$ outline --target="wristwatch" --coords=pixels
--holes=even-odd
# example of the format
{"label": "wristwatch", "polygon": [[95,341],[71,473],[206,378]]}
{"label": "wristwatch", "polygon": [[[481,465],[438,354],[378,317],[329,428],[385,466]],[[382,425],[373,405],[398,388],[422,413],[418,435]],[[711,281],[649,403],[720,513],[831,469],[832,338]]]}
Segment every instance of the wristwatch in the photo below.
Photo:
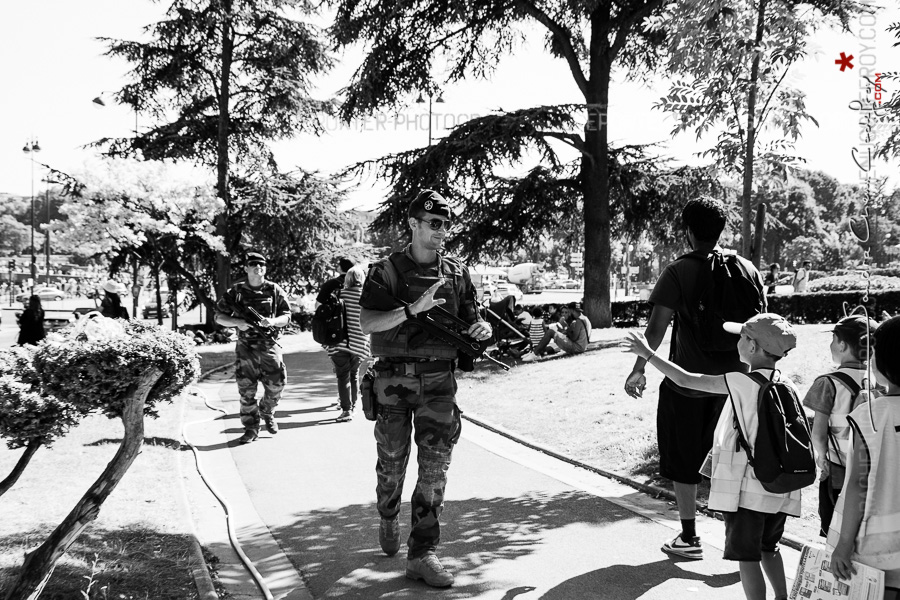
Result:
{"label": "wristwatch", "polygon": [[411,312],[410,307],[409,305],[408,305],[404,307],[404,312],[407,318],[411,319],[415,318],[415,315]]}

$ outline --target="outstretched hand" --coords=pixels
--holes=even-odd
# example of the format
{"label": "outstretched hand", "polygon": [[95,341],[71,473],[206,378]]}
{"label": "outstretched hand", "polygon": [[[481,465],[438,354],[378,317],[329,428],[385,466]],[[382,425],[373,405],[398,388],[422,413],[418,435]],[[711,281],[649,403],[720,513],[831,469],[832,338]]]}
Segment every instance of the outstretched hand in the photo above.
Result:
{"label": "outstretched hand", "polygon": [[628,332],[624,344],[626,351],[631,352],[642,358],[647,359],[653,354],[653,350],[649,346],[644,335],[636,332]]}
{"label": "outstretched hand", "polygon": [[441,279],[428,288],[417,300],[410,305],[410,310],[413,314],[417,314],[421,312],[425,312],[436,306],[443,305],[446,301],[445,299],[435,299],[434,296],[439,287],[445,282]]}

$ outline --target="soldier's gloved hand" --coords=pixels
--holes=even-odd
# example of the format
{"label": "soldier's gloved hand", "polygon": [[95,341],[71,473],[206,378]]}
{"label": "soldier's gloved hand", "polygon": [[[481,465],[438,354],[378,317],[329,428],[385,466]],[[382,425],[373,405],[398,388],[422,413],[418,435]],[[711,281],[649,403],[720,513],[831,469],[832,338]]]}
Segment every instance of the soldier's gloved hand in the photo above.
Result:
{"label": "soldier's gloved hand", "polygon": [[259,322],[258,325],[262,327],[271,327],[273,326],[271,320],[268,318],[262,317]]}
{"label": "soldier's gloved hand", "polygon": [[489,323],[482,321],[481,322],[477,322],[471,325],[467,332],[469,336],[478,341],[482,341],[491,337],[492,333],[492,329]]}
{"label": "soldier's gloved hand", "polygon": [[447,301],[444,299],[435,299],[434,295],[439,287],[444,283],[443,278],[430,287],[414,302],[409,306],[409,310],[413,315],[430,310],[432,308],[443,304]]}

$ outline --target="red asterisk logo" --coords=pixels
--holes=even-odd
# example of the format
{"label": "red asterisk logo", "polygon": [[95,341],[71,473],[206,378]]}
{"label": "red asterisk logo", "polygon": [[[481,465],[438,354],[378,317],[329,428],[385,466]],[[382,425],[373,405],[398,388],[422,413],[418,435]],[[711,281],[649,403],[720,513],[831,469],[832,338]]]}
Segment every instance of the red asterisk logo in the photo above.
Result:
{"label": "red asterisk logo", "polygon": [[840,52],[840,60],[835,60],[835,64],[840,66],[840,71],[844,72],[845,68],[853,69],[852,59],[855,57],[852,55],[847,56],[844,52]]}

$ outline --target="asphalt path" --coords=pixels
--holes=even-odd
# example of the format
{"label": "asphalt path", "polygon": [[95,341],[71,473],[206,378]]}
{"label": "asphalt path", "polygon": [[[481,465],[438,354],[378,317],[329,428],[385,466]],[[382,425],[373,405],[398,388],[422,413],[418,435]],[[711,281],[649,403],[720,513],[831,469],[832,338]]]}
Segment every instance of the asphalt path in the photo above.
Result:
{"label": "asphalt path", "polygon": [[[676,535],[677,515],[672,506],[528,449],[536,457],[506,448],[503,444],[521,447],[466,421],[450,467],[439,557],[457,575],[454,587],[439,591],[404,578],[405,548],[395,557],[385,557],[377,544],[379,518],[374,506],[375,452],[372,425],[358,412],[351,423],[336,423],[336,390],[329,360],[321,350],[310,343],[305,349],[287,355],[289,381],[276,413],[282,429],[275,437],[263,431],[258,441],[244,447],[234,444],[241,431],[234,378],[228,373],[209,384],[208,393],[229,415],[210,424],[230,440],[210,451],[228,450],[256,511],[302,578],[312,598],[379,598],[590,599],[616,600],[689,598],[726,600],[743,598],[736,564],[721,560],[723,526],[713,519],[701,518],[697,525],[706,543],[707,557],[701,561],[676,560],[660,552],[660,544]],[[408,500],[416,478],[415,453],[411,459],[401,512],[404,538],[410,521]],[[465,411],[465,398],[458,399]]]}

